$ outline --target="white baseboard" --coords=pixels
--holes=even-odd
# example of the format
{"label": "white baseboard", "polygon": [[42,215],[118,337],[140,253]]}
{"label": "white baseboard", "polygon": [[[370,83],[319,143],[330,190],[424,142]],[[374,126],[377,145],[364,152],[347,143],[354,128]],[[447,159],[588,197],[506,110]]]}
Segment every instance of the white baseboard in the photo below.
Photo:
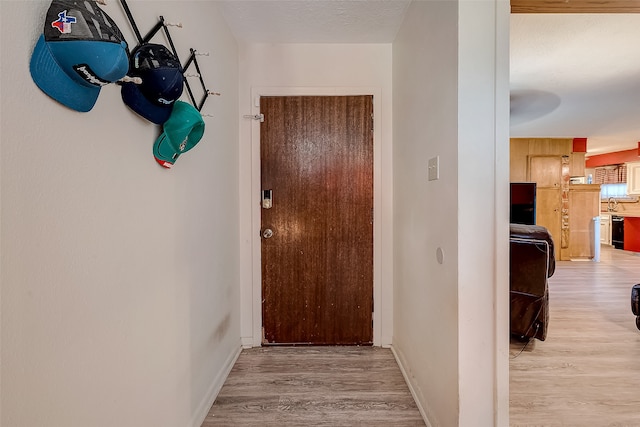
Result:
{"label": "white baseboard", "polygon": [[405,365],[404,360],[392,344],[390,347],[396,361],[399,367],[407,385],[415,402],[424,421],[427,427],[433,427],[429,421],[423,406],[418,397],[413,386],[411,379],[408,374]]}
{"label": "white baseboard", "polygon": [[381,337],[380,346],[383,348],[391,348],[392,344],[393,341],[391,336],[383,336]]}
{"label": "white baseboard", "polygon": [[191,423],[192,427],[200,427],[208,414],[210,409],[237,360],[242,350],[242,346],[238,345],[237,349],[229,355],[223,366],[209,388],[204,398],[195,412]]}

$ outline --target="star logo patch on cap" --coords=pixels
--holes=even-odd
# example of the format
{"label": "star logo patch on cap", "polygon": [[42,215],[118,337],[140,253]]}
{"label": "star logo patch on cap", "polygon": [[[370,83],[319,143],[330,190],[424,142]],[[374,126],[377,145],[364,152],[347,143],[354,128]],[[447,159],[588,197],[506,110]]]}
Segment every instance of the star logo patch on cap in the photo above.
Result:
{"label": "star logo patch on cap", "polygon": [[76,17],[71,16],[67,16],[67,9],[58,14],[58,20],[52,22],[51,26],[57,29],[60,33],[65,34],[71,33],[71,24],[76,23],[77,21]]}
{"label": "star logo patch on cap", "polygon": [[87,112],[92,109],[104,84],[116,82],[125,77],[129,69],[128,47],[123,35],[113,19],[100,8],[95,0],[50,0],[50,5],[42,22],[42,32],[35,43],[29,64],[29,70],[34,83],[47,95],[64,106],[80,112]]}

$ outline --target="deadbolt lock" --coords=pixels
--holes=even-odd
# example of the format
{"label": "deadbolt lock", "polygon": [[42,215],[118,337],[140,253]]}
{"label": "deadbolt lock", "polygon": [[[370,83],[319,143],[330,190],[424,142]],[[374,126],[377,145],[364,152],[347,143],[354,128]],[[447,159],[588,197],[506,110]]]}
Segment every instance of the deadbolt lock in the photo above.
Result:
{"label": "deadbolt lock", "polygon": [[261,204],[263,209],[271,209],[273,200],[272,195],[272,190],[268,189],[270,190],[262,190],[261,200]]}

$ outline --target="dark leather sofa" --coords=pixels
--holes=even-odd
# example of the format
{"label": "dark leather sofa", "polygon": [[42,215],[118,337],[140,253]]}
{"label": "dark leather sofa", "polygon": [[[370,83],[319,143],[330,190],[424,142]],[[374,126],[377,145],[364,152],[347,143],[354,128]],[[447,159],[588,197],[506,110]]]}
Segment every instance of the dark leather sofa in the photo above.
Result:
{"label": "dark leather sofa", "polygon": [[546,338],[549,315],[548,306],[549,301],[548,290],[548,280],[555,272],[555,260],[554,243],[550,234],[545,227],[534,225],[510,224],[510,329],[512,336],[521,339],[537,338],[543,342]]}

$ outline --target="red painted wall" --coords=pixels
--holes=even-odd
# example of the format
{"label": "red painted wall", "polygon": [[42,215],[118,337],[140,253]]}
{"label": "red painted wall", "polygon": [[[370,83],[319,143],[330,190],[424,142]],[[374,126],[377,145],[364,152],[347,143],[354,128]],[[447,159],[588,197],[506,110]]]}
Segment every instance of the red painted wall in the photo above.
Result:
{"label": "red painted wall", "polygon": [[624,226],[624,250],[640,252],[640,218],[636,217],[625,217]]}
{"label": "red painted wall", "polygon": [[585,152],[586,154],[587,148],[587,138],[574,138],[573,141],[573,147],[572,151],[575,152]]}
{"label": "red painted wall", "polygon": [[636,161],[640,160],[639,152],[638,148],[629,150],[615,152],[598,155],[589,156],[586,160],[585,164],[586,168],[592,168],[609,165],[619,164]]}

